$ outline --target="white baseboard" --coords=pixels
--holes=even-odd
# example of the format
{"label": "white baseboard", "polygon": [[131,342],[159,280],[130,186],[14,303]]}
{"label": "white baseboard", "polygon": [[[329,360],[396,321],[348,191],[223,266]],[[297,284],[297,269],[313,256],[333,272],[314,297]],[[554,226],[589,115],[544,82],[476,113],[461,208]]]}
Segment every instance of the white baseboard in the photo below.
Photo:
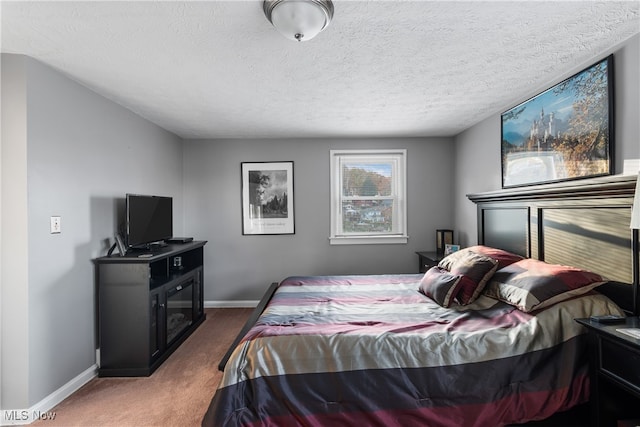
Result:
{"label": "white baseboard", "polygon": [[38,420],[55,419],[55,412],[50,410],[56,406],[92,379],[97,376],[97,365],[94,364],[74,378],[33,406],[27,409],[1,410],[0,425],[26,425]]}
{"label": "white baseboard", "polygon": [[231,301],[204,301],[204,307],[207,308],[254,308],[258,305],[259,301],[255,300],[235,300]]}
{"label": "white baseboard", "polygon": [[[27,425],[38,420],[55,419],[55,413],[50,410],[56,406],[91,380],[97,376],[98,365],[94,364],[45,398],[28,409],[4,409],[0,410],[0,426]],[[255,300],[236,300],[232,301],[204,301],[204,308],[254,308],[258,305],[259,301]],[[96,353],[97,360],[99,360],[99,353]]]}

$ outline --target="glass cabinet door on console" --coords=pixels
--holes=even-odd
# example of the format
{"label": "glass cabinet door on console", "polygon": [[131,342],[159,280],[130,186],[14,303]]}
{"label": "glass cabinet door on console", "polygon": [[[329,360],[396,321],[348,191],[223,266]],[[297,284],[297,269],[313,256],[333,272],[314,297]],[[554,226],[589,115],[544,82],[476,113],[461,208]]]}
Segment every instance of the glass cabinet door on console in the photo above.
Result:
{"label": "glass cabinet door on console", "polygon": [[161,325],[161,310],[163,303],[161,303],[161,298],[162,296],[160,291],[156,290],[151,293],[150,300],[150,347],[150,357],[152,360],[158,357],[161,351],[160,344],[162,341],[161,336],[162,338],[163,333]]}
{"label": "glass cabinet door on console", "polygon": [[194,281],[192,277],[189,280],[168,289],[166,293],[166,340],[167,344],[171,343],[186,329],[192,324],[194,313],[193,295]]}

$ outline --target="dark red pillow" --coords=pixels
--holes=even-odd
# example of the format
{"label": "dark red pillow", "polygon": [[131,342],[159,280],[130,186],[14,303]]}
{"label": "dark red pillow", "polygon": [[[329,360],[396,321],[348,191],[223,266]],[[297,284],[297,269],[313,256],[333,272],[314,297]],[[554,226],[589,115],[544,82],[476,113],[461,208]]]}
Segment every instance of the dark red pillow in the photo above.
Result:
{"label": "dark red pillow", "polygon": [[512,305],[525,312],[541,309],[556,303],[588,292],[605,282],[606,278],[592,272],[573,267],[546,263],[535,259],[524,259],[497,271],[485,290],[484,294]]}
{"label": "dark red pillow", "polygon": [[457,297],[456,297],[460,304],[465,305],[469,304],[476,300],[484,288],[488,281],[497,269],[498,265],[498,261],[492,258],[472,252],[471,250],[466,249],[461,251],[455,252],[441,260],[438,266],[451,272],[451,274],[463,276],[461,280],[462,285]]}
{"label": "dark red pillow", "polygon": [[457,295],[461,287],[461,282],[462,276],[452,274],[446,270],[434,266],[426,272],[421,281],[419,291],[443,307],[449,307]]}
{"label": "dark red pillow", "polygon": [[513,263],[524,259],[524,257],[504,250],[481,245],[477,245],[463,249],[468,250],[477,253],[481,255],[487,256],[498,261],[498,269],[503,268]]}

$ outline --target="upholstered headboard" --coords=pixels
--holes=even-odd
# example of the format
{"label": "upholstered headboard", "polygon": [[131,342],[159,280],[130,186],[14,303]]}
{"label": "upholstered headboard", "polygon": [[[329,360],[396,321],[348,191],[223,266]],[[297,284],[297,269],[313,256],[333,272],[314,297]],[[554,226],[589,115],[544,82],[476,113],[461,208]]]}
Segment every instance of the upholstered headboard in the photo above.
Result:
{"label": "upholstered headboard", "polygon": [[598,289],[610,297],[626,311],[632,314],[640,314],[640,284],[638,231],[630,229],[631,209],[637,176],[615,176],[550,185],[537,186],[466,195],[478,206],[478,243],[507,250],[525,256],[556,264],[570,265],[590,270],[606,277],[612,281]]}

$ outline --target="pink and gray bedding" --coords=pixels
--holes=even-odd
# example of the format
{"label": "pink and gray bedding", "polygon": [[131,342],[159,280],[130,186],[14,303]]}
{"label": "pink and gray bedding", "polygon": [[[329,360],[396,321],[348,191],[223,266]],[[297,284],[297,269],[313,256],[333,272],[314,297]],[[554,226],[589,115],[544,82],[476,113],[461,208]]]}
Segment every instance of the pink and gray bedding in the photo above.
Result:
{"label": "pink and gray bedding", "polygon": [[381,275],[377,276],[338,276],[290,277],[282,282],[262,315],[236,348],[226,366],[221,383],[203,420],[203,426],[290,426],[371,425],[398,426],[416,425],[441,426],[497,426],[544,418],[588,400],[588,375],[585,331],[572,319],[605,314],[622,314],[621,310],[605,296],[593,292],[560,302],[533,313],[526,313],[509,304],[480,294],[470,305],[453,304],[450,308],[443,307],[419,291],[423,275]]}

